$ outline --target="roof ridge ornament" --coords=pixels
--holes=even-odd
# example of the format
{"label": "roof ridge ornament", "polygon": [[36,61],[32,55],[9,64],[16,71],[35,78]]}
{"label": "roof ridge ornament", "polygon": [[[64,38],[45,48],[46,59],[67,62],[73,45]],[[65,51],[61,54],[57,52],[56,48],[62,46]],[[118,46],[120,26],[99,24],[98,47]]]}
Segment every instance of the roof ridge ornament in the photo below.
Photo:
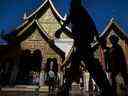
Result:
{"label": "roof ridge ornament", "polygon": [[[104,30],[101,32],[100,37],[100,38],[104,36],[106,33],[106,32],[110,32],[108,31],[109,29],[114,30],[112,29],[114,28],[110,27],[114,25],[116,29],[118,29],[120,33],[121,31],[123,35],[124,34],[127,39],[128,37],[128,36],[126,32],[124,30],[122,26],[121,28],[120,22],[119,24],[118,20],[113,17],[112,17],[109,21]],[[115,30],[115,32],[116,32],[116,31]]]}
{"label": "roof ridge ornament", "polygon": [[110,22],[116,21],[115,20],[115,18],[113,16],[110,20]]}
{"label": "roof ridge ornament", "polygon": [[25,12],[23,16],[23,20],[26,20],[27,18],[27,13]]}
{"label": "roof ridge ornament", "polygon": [[65,21],[67,18],[67,14],[65,12],[64,19]]}

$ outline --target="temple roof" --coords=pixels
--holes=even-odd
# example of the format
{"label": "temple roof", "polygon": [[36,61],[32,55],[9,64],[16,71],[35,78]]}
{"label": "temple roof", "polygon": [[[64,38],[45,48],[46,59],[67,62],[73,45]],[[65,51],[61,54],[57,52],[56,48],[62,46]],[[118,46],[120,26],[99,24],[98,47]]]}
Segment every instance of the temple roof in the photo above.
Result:
{"label": "temple roof", "polygon": [[44,11],[45,12],[49,6],[51,8],[53,13],[54,13],[54,17],[55,16],[57,20],[65,20],[66,18],[67,17],[62,17],[56,9],[51,0],[45,0],[43,4],[32,13],[28,16],[27,16],[23,19],[26,19],[24,20],[34,18],[39,16],[40,12],[42,15]]}
{"label": "temple roof", "polygon": [[[102,33],[101,31],[101,34],[99,36],[101,40],[102,40],[106,39],[108,35],[112,32],[114,32],[114,34],[118,35],[121,39],[127,41],[128,43],[128,35],[122,28],[117,21],[113,18],[110,19],[110,20],[103,31]],[[92,44],[92,47],[96,48],[99,44],[100,43],[96,42]]]}
{"label": "temple roof", "polygon": [[[34,20],[38,20],[37,21],[38,26],[41,26],[39,27],[45,30],[47,34],[47,29],[46,31],[45,28],[42,27],[39,21],[40,18],[43,18],[41,16],[45,14],[50,7],[51,10],[53,15],[57,21],[56,21],[59,25],[61,29],[61,26],[66,19],[66,16],[64,17],[61,16],[54,6],[51,0],[45,0],[39,8],[37,8],[34,12],[27,16],[25,12],[23,19],[24,19],[24,22],[14,30],[12,30],[16,32],[16,34],[19,34],[20,30],[21,30],[27,25]],[[67,25],[65,29],[63,29],[65,35],[69,40],[69,37],[72,35],[68,34],[72,31],[71,30]],[[58,29],[59,31],[59,28]]]}
{"label": "temple roof", "polygon": [[114,31],[118,36],[119,34],[119,37],[123,40],[128,40],[128,34],[125,32],[124,31],[120,26],[118,22],[113,18],[111,18],[103,32],[100,34],[100,38],[105,38],[109,35],[111,31]]}
{"label": "temple roof", "polygon": [[[62,51],[59,47],[54,44],[56,43],[52,43],[50,42],[54,39],[52,38],[48,35],[47,29],[46,31],[45,28],[42,26],[41,25],[39,21],[40,18],[42,18],[41,16],[45,14],[48,10],[50,7],[50,10],[52,13],[57,23],[59,24],[59,25],[61,29],[61,25],[66,18],[67,17],[62,17],[59,13],[55,8],[51,0],[45,0],[43,4],[35,11],[28,16],[27,16],[25,12],[24,17],[24,22],[14,30],[11,32],[16,32],[16,34],[14,35],[16,38],[16,42],[20,42],[19,43],[26,39],[26,38],[34,32],[35,28],[38,28],[40,31],[40,33],[42,37],[46,42],[47,40],[47,42],[51,48],[63,58],[65,57],[65,55],[64,51]],[[70,31],[71,31],[69,27],[67,27],[63,30],[65,34],[70,35],[69,32]],[[59,30],[58,28],[56,31]],[[47,18],[47,15],[46,16]]]}
{"label": "temple roof", "polygon": [[65,53],[54,44],[54,41],[49,38],[44,29],[43,31],[42,28],[39,27],[36,20],[31,21],[33,22],[29,22],[29,23],[24,25],[24,23],[22,27],[24,26],[24,29],[23,27],[17,35],[16,38],[17,38],[17,42],[19,42],[19,43],[23,41],[29,37],[34,31],[35,29],[36,31],[36,27],[38,29],[41,36],[49,45],[49,47],[50,47],[58,54],[63,58],[65,58]]}

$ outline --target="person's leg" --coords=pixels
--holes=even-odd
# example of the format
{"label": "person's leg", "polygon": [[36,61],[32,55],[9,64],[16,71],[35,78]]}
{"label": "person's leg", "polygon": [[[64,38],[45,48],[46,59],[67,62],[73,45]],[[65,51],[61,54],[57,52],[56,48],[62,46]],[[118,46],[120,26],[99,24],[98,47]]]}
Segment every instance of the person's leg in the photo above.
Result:
{"label": "person's leg", "polygon": [[109,82],[105,73],[102,69],[101,65],[98,63],[97,64],[94,58],[93,53],[91,50],[87,50],[81,53],[83,57],[82,58],[84,62],[85,63],[88,70],[90,74],[96,83],[99,87],[102,92],[102,96],[112,96],[112,88],[109,83]]}
{"label": "person's leg", "polygon": [[118,73],[119,72],[112,72],[111,76],[112,80],[112,86],[113,92],[113,96],[117,96],[117,88],[116,77]]}
{"label": "person's leg", "polygon": [[48,82],[49,94],[51,93],[51,81],[49,80]]}
{"label": "person's leg", "polygon": [[74,82],[79,82],[80,74],[80,69],[79,71],[80,67],[79,69],[81,61],[81,56],[80,51],[77,47],[76,50],[75,49],[73,56],[72,54],[71,63],[71,73],[69,77],[71,80],[71,82],[76,81]]}
{"label": "person's leg", "polygon": [[121,72],[121,74],[124,80],[125,86],[125,96],[128,96],[128,77],[127,70],[126,72],[124,68],[124,71]]}
{"label": "person's leg", "polygon": [[55,83],[54,79],[53,81],[52,79],[52,93],[55,89],[55,85],[56,87]]}

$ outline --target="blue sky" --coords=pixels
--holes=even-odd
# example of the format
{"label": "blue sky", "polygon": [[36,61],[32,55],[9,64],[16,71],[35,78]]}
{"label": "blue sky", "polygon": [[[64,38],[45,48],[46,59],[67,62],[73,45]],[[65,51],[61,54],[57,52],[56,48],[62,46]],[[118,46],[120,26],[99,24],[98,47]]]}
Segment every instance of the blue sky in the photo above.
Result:
{"label": "blue sky", "polygon": [[[94,21],[99,32],[102,32],[109,20],[113,17],[119,22],[121,27],[127,32],[128,32],[128,11],[127,13],[128,7],[128,0],[83,0],[84,4],[83,4],[87,9]],[[35,10],[42,4],[43,0],[1,0],[0,3],[0,30],[4,30],[8,33],[9,32],[13,29],[14,29],[22,23],[23,21],[22,19],[24,12],[28,12],[26,13],[29,14]],[[54,4],[57,9],[63,16],[67,13],[68,13],[69,6],[70,0],[52,0]]]}

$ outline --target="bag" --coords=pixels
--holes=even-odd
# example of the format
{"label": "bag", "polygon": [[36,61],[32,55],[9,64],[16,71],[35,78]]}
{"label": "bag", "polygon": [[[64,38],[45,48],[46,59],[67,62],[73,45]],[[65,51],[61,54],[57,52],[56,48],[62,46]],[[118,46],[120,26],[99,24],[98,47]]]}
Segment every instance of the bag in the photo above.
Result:
{"label": "bag", "polygon": [[54,78],[55,76],[55,75],[54,71],[50,70],[48,73],[48,74],[50,78]]}

